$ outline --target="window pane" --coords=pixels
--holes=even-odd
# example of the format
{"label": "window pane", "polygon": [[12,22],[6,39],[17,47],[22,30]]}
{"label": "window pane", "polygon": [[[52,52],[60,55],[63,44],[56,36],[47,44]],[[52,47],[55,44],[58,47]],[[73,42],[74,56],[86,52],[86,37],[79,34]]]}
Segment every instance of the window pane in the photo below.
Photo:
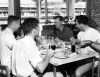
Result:
{"label": "window pane", "polygon": [[0,0],[0,25],[5,24],[7,24],[8,10],[8,0]]}
{"label": "window pane", "polygon": [[75,16],[78,15],[86,15],[86,0],[76,0],[75,5]]}

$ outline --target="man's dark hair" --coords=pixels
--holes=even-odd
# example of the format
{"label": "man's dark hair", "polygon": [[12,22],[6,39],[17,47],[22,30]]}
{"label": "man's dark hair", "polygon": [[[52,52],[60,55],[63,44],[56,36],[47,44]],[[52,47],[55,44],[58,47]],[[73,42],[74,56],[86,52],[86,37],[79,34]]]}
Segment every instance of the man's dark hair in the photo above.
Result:
{"label": "man's dark hair", "polygon": [[16,21],[20,19],[20,18],[16,16],[10,15],[8,18],[8,25],[14,21]]}
{"label": "man's dark hair", "polygon": [[27,18],[27,20],[26,18],[22,24],[22,28],[25,35],[29,34],[32,30],[34,28],[35,29],[38,25],[38,20],[35,18]]}
{"label": "man's dark hair", "polygon": [[61,21],[63,21],[63,17],[61,16],[55,16],[54,19],[60,18],[58,19]]}
{"label": "man's dark hair", "polygon": [[89,20],[87,16],[85,15],[78,15],[80,16],[76,16],[75,20],[76,22],[76,19],[79,24],[83,24],[87,25],[88,24],[88,20]]}

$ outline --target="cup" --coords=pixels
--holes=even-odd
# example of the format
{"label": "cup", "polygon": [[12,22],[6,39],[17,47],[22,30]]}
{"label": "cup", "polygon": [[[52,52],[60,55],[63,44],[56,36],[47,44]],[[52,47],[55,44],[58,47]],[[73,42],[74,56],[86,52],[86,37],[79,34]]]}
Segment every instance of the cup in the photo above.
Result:
{"label": "cup", "polygon": [[51,45],[51,49],[54,50],[56,49],[56,45]]}
{"label": "cup", "polygon": [[71,51],[74,52],[75,52],[75,45],[71,45]]}

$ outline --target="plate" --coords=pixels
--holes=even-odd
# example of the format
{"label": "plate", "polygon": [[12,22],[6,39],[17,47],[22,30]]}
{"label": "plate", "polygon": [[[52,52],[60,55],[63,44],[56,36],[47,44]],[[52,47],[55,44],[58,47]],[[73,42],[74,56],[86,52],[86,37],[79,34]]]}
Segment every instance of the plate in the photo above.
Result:
{"label": "plate", "polygon": [[54,54],[55,59],[56,58],[63,59],[69,58],[65,56],[64,53],[65,52],[58,52]]}
{"label": "plate", "polygon": [[68,48],[56,48],[54,52],[58,52],[57,53],[59,52],[70,51]]}

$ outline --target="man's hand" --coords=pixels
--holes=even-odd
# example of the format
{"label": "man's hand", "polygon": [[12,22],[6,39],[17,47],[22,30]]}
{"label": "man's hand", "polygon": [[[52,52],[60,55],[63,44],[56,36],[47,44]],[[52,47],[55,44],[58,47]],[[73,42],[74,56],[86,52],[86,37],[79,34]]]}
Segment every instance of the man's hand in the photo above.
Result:
{"label": "man's hand", "polygon": [[47,56],[48,58],[52,58],[54,55],[54,50],[50,49],[47,51]]}
{"label": "man's hand", "polygon": [[57,38],[55,38],[55,42],[58,43],[63,41]]}
{"label": "man's hand", "polygon": [[71,37],[70,40],[71,44],[74,45],[75,45],[76,39],[73,37]]}
{"label": "man's hand", "polygon": [[79,47],[84,48],[91,45],[92,41],[88,40],[83,40],[85,41],[81,41],[79,45]]}

